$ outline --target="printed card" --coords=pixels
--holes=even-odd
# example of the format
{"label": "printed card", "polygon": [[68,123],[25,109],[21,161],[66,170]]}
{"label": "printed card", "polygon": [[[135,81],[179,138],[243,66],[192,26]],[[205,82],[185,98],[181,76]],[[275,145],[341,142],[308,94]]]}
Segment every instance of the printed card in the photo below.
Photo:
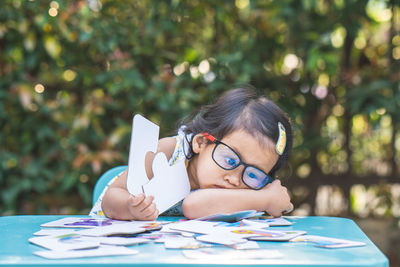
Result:
{"label": "printed card", "polygon": [[42,229],[34,233],[35,236],[50,236],[63,235],[76,233],[76,230],[72,229]]}
{"label": "printed card", "polygon": [[127,222],[123,224],[118,224],[101,227],[94,228],[90,229],[81,230],[76,233],[86,236],[100,236],[123,235],[130,235],[138,233],[146,232],[147,231],[161,229],[161,224],[157,222],[135,222]]}
{"label": "printed card", "polygon": [[110,225],[124,223],[124,221],[112,220],[113,219],[103,218],[91,218],[83,217],[85,218],[79,217],[68,217],[42,224],[41,227],[52,227],[73,228],[93,228],[101,226],[108,226]]}
{"label": "printed card", "polygon": [[265,230],[260,229],[256,229],[245,227],[215,227],[214,231],[209,234],[213,234],[215,233],[219,235],[231,236],[235,238],[247,238],[261,233],[259,232],[265,232]]}
{"label": "printed card", "polygon": [[162,233],[178,234],[180,234],[180,231],[178,230],[174,230],[169,227],[173,224],[169,224],[167,225],[163,225],[161,230],[159,231]]}
{"label": "printed card", "polygon": [[[153,241],[156,243],[165,243],[167,241],[172,240],[186,238],[179,234],[162,234],[161,237]],[[188,237],[191,238],[193,237]]]}
{"label": "printed card", "polygon": [[213,233],[215,232],[219,234],[231,235],[242,238],[262,237],[271,238],[282,238],[286,235],[281,231],[278,231],[261,229],[245,227],[217,227],[217,228]]}
{"label": "printed card", "polygon": [[34,237],[29,239],[29,243],[30,242],[34,244],[51,250],[62,251],[91,248],[98,247],[101,243],[98,241],[90,241],[82,239],[80,235],[76,234],[68,234],[66,235],[54,236],[50,236]]}
{"label": "printed card", "polygon": [[235,222],[230,223],[228,222],[220,222],[215,226],[218,227],[248,227],[252,228],[261,229],[268,228],[269,226],[267,223],[259,222],[251,220],[243,219],[243,220]]}
{"label": "printed card", "polygon": [[211,233],[215,230],[214,226],[218,223],[205,221],[189,220],[190,221],[185,221],[172,224],[169,227],[169,229],[187,232],[202,234],[207,234]]}
{"label": "printed card", "polygon": [[170,249],[196,249],[204,247],[211,247],[212,245],[200,242],[193,238],[184,238],[180,237],[182,238],[171,238],[165,239],[164,244],[165,248]]}
{"label": "printed card", "polygon": [[243,211],[239,211],[234,213],[224,214],[216,214],[199,218],[195,220],[202,221],[214,221],[233,222],[240,221],[240,220],[252,217],[261,216],[264,212],[258,212],[255,210],[245,210]]}
{"label": "printed card", "polygon": [[197,240],[205,242],[218,244],[231,246],[236,244],[245,243],[247,242],[247,239],[237,237],[237,236],[226,234],[221,233],[223,234],[212,233],[214,234],[210,234],[198,236],[196,238]]}
{"label": "printed card", "polygon": [[282,217],[276,218],[268,218],[264,216],[262,216],[254,219],[250,219],[250,221],[251,221],[268,224],[270,226],[289,226],[293,224],[294,223]]}
{"label": "printed card", "polygon": [[352,241],[343,239],[332,238],[320,236],[312,235],[303,235],[305,236],[300,236],[289,241],[296,242],[310,242],[314,244],[314,246],[318,247],[329,248],[339,248],[352,247],[363,246],[367,245],[363,242]]}
{"label": "printed card", "polygon": [[[236,226],[218,226],[220,223],[193,220],[175,224],[170,228],[177,230],[191,232],[199,234],[205,234],[213,236],[217,236],[216,241],[220,237],[230,238],[235,240],[238,239],[243,239],[253,237],[257,237],[264,238],[264,240],[270,240],[281,241],[288,240],[296,235],[304,234],[306,232],[300,231],[286,231],[268,230],[259,228]],[[223,240],[215,243],[222,244]]]}
{"label": "printed card", "polygon": [[306,234],[306,231],[290,230],[292,231],[284,231],[272,230],[268,232],[270,233],[266,233],[262,235],[258,236],[249,237],[250,240],[263,241],[288,241],[299,236]]}
{"label": "printed card", "polygon": [[256,241],[248,241],[244,243],[235,244],[231,246],[233,248],[237,250],[241,250],[254,249],[259,249],[260,247]]}
{"label": "printed card", "polygon": [[146,243],[151,242],[151,240],[142,238],[132,237],[82,237],[82,239],[90,241],[90,240],[100,242],[101,245],[109,245],[124,246],[128,246]]}
{"label": "printed card", "polygon": [[109,246],[100,246],[100,247],[93,249],[78,250],[66,251],[56,251],[52,250],[44,251],[36,251],[32,253],[36,255],[44,258],[51,259],[65,259],[72,258],[95,257],[109,256],[124,255],[134,255],[140,252],[136,250],[130,249],[125,247]]}
{"label": "printed card", "polygon": [[170,237],[172,238],[176,237],[180,237],[180,234],[161,233],[160,231],[156,231],[158,232],[145,233],[134,236],[137,238],[140,238],[149,240],[153,241],[157,243],[163,243],[165,239],[166,238]]}

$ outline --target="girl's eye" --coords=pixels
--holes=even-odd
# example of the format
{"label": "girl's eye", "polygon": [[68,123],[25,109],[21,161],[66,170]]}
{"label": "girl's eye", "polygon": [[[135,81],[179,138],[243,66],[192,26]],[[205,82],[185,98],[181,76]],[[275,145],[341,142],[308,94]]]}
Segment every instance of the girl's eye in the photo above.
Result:
{"label": "girl's eye", "polygon": [[237,164],[236,160],[233,158],[226,157],[228,158],[225,159],[227,164],[231,166],[236,166]]}
{"label": "girl's eye", "polygon": [[253,179],[257,179],[256,173],[255,175],[253,172],[247,172],[246,174],[249,178]]}

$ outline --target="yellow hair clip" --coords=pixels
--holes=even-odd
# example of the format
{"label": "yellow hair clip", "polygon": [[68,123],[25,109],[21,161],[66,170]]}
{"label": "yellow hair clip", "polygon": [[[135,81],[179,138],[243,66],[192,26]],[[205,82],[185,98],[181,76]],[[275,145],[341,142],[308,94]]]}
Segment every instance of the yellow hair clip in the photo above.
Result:
{"label": "yellow hair clip", "polygon": [[282,123],[280,122],[278,122],[279,136],[279,137],[276,143],[276,152],[280,155],[282,155],[285,149],[286,143],[286,130]]}

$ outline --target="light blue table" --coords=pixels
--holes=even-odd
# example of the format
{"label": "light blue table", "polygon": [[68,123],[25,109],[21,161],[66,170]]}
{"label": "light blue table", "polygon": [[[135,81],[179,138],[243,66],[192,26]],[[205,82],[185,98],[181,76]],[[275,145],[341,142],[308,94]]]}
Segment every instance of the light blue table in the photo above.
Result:
{"label": "light blue table", "polygon": [[[349,219],[333,217],[306,217],[302,218],[286,217],[295,223],[291,226],[275,227],[273,229],[304,230],[311,235],[319,235],[365,242],[367,246],[350,248],[332,249],[317,248],[305,243],[273,242],[259,242],[261,249],[278,249],[284,256],[278,259],[258,260],[242,260],[217,262],[209,260],[192,260],[185,257],[180,250],[173,250],[165,249],[163,245],[151,243],[134,246],[140,253],[132,256],[118,256],[60,260],[49,260],[33,255],[32,252],[44,249],[27,242],[33,233],[40,230],[40,224],[62,218],[67,216],[38,216],[12,216],[0,217],[0,266],[11,266],[15,267],[32,266],[60,266],[64,267],[71,266],[144,266],[148,267],[157,266],[247,266],[347,266],[388,266],[388,260],[385,256],[371,241],[353,221]],[[232,249],[230,248],[217,247],[213,249]],[[161,220],[172,220],[172,218],[165,217]]]}

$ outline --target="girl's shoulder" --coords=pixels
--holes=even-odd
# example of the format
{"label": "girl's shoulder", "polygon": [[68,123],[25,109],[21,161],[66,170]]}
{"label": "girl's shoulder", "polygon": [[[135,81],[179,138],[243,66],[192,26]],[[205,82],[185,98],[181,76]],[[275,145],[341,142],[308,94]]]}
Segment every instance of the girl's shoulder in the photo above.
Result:
{"label": "girl's shoulder", "polygon": [[157,151],[159,152],[163,152],[167,157],[169,159],[172,155],[175,149],[176,145],[177,142],[176,137],[166,137],[159,140],[158,145]]}
{"label": "girl's shoulder", "polygon": [[172,137],[168,140],[163,140],[164,144],[168,146],[170,149],[173,145],[174,147],[171,155],[169,158],[169,163],[171,166],[180,161],[185,160],[186,164],[188,159],[188,156],[187,156],[190,149],[190,144],[191,134],[186,134],[184,131],[185,126],[182,126],[178,131],[177,135]]}

